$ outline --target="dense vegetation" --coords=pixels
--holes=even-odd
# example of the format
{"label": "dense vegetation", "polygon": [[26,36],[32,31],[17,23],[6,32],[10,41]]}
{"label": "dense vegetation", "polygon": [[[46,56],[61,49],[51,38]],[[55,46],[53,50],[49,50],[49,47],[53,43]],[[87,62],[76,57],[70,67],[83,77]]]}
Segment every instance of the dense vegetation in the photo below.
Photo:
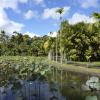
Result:
{"label": "dense vegetation", "polygon": [[[59,28],[58,34],[56,40],[56,44],[58,49],[57,50],[57,56],[59,52],[59,56],[60,54],[62,58],[67,58],[67,60],[82,61],[100,61],[100,14],[98,13],[93,13],[93,18],[94,16],[95,22],[93,23],[86,23],[82,22],[72,25],[69,24],[67,20],[62,21],[60,25],[60,30]],[[51,39],[48,44],[49,44],[50,49],[49,51],[51,50],[52,52],[56,52],[56,50],[55,41],[54,41]],[[63,10],[59,10],[60,15],[61,13],[61,11]],[[61,20],[61,17],[60,18]]]}
{"label": "dense vegetation", "polygon": [[[46,74],[50,69],[45,61],[46,61],[45,58],[41,57],[37,58],[39,57],[31,57],[29,56],[25,57],[15,56],[17,57],[11,56],[13,57],[7,56],[9,57],[0,57],[0,76],[3,76],[1,77],[0,78],[0,86],[6,86],[13,83],[14,85],[15,82],[19,82],[20,79],[24,80],[33,81],[38,79],[44,81],[42,80],[46,80]],[[12,83],[10,83],[11,81]]]}
{"label": "dense vegetation", "polygon": [[22,56],[44,56],[46,55],[43,45],[48,38],[47,36],[39,37],[34,37],[32,38],[27,35],[22,35],[21,33],[15,32],[14,32],[12,36],[7,36],[5,32],[6,31],[1,31],[0,38],[0,55],[10,56],[8,55],[13,56],[19,55]]}
{"label": "dense vegetation", "polygon": [[[0,100],[6,100],[10,97],[11,100],[30,100],[30,98],[36,98],[31,100],[39,100],[38,98],[42,98],[46,97],[44,95],[40,95],[42,90],[41,87],[43,86],[45,86],[45,82],[47,86],[48,84],[47,85],[48,78],[48,74],[50,74],[52,73],[51,69],[48,65],[47,63],[48,61],[43,57],[35,57],[29,56],[25,57],[21,56],[10,56],[2,57],[4,56],[0,57]],[[44,90],[44,87],[43,88],[43,93],[49,92],[48,89],[49,91],[48,87],[45,88],[48,88]]]}
{"label": "dense vegetation", "polygon": [[[23,56],[47,56],[48,52],[52,54],[51,55],[55,56],[58,55],[62,57],[63,58],[67,58],[68,60],[79,61],[85,61],[89,60],[94,61],[100,61],[100,14],[98,13],[94,13],[93,15],[96,20],[95,23],[87,23],[81,22],[73,25],[69,24],[67,20],[63,20],[60,25],[60,30],[59,28],[58,33],[56,38],[54,37],[45,36],[41,37],[34,37],[32,38],[27,35],[24,35],[20,33],[16,32],[11,36],[6,36],[8,35],[4,32],[6,31],[1,31],[0,36],[0,56],[4,55],[7,56],[14,56],[18,55]],[[52,35],[52,32],[51,33]]]}

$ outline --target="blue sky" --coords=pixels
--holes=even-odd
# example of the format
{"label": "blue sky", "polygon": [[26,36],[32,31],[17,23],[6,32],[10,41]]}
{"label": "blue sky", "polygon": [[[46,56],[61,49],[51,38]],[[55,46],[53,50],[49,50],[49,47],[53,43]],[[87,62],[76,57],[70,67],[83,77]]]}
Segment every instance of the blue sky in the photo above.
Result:
{"label": "blue sky", "polygon": [[55,13],[56,9],[57,9],[61,7],[65,8],[64,9],[64,13],[62,15],[63,19],[67,19],[68,20],[70,24],[74,24],[78,22],[82,21],[90,23],[94,22],[94,20],[91,16],[92,13],[95,12],[100,12],[100,6],[99,8],[100,2],[100,0],[0,0],[0,30],[5,30],[8,34],[12,34],[13,31],[17,31],[22,33],[25,34],[29,34],[30,36],[34,36],[34,34],[39,35],[43,35],[47,34],[51,31],[54,32],[58,30],[59,26],[59,15]]}

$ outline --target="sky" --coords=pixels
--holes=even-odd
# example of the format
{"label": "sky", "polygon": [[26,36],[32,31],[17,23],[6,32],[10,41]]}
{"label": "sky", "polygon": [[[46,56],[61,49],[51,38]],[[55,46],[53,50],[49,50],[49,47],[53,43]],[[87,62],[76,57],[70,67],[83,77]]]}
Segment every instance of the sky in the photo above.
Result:
{"label": "sky", "polygon": [[94,20],[91,15],[94,12],[100,12],[100,0],[0,0],[0,30],[4,30],[8,33],[6,34],[12,34],[14,30],[15,31],[20,32],[24,34],[28,34],[31,37],[35,36],[33,35],[40,36],[46,35],[50,32],[56,32],[59,28],[59,14],[55,13],[56,10],[62,7],[64,8],[64,11],[62,15],[63,20],[68,20],[70,24],[74,24],[83,21],[83,22],[92,23],[94,22]]}

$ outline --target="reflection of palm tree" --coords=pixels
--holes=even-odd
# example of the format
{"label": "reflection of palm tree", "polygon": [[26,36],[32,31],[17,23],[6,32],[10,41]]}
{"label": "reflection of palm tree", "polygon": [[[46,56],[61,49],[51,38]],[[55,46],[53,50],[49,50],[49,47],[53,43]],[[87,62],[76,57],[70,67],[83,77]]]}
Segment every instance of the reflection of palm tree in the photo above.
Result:
{"label": "reflection of palm tree", "polygon": [[[64,8],[60,8],[56,10],[56,13],[60,14],[60,22],[62,20],[62,16],[61,16],[64,11]],[[57,36],[56,36],[56,62],[57,62],[57,56],[58,56],[58,52],[57,52]],[[60,40],[60,49],[61,49],[61,40]],[[60,56],[62,56],[62,54],[61,54],[61,50],[60,50]],[[62,57],[61,57],[61,62],[62,62]],[[60,33],[60,32],[59,32]],[[60,35],[60,34],[59,35]],[[60,36],[59,36],[60,37]]]}
{"label": "reflection of palm tree", "polygon": [[58,97],[54,96],[53,96],[49,99],[52,100],[58,100]]}

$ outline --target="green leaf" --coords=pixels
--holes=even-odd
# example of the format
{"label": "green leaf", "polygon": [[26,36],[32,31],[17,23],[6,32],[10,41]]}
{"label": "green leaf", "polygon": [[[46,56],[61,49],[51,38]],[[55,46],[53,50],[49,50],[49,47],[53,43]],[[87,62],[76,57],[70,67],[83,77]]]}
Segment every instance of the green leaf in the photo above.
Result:
{"label": "green leaf", "polygon": [[85,100],[98,100],[97,97],[98,96],[87,96]]}

